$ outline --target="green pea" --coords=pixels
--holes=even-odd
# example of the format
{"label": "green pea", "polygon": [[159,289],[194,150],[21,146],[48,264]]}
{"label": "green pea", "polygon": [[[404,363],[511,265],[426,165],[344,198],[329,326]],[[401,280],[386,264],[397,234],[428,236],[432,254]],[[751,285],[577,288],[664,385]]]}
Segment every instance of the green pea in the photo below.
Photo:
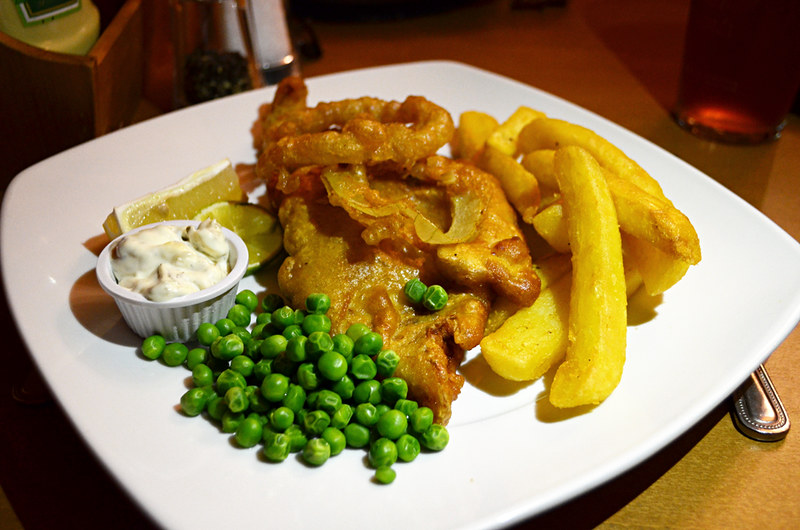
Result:
{"label": "green pea", "polygon": [[319,377],[316,366],[312,363],[303,363],[298,368],[296,372],[297,383],[305,390],[313,390],[319,387]]}
{"label": "green pea", "polygon": [[448,295],[444,288],[438,285],[431,285],[425,292],[422,303],[425,308],[432,311],[438,311],[444,308],[448,300]]}
{"label": "green pea", "polygon": [[354,341],[347,334],[340,333],[333,336],[333,350],[343,355],[348,362],[349,363],[353,356]]}
{"label": "green pea", "polygon": [[270,425],[275,431],[284,432],[289,426],[293,424],[295,417],[294,411],[286,406],[282,406],[270,411],[269,418]]}
{"label": "green pea", "polygon": [[331,331],[332,325],[330,318],[323,314],[312,313],[306,316],[303,321],[302,324],[303,331],[308,335],[317,332],[329,333]]}
{"label": "green pea", "polygon": [[390,484],[395,480],[396,476],[396,471],[390,466],[379,466],[375,471],[374,475],[375,481],[381,484]]}
{"label": "green pea", "polygon": [[407,282],[404,287],[404,293],[409,300],[414,304],[418,304],[422,303],[427,287],[422,281],[417,278],[413,278]]}
{"label": "green pea", "polygon": [[220,336],[231,334],[236,325],[231,319],[227,318],[222,318],[215,323],[215,325],[218,329]]}
{"label": "green pea", "polygon": [[289,377],[293,376],[296,371],[297,367],[296,363],[295,363],[290,360],[284,355],[281,355],[274,359],[271,367],[274,374],[275,373],[279,373]]}
{"label": "green pea", "polygon": [[349,423],[354,414],[354,410],[351,405],[344,403],[339,406],[331,417],[331,422],[330,426],[339,429],[344,429]]}
{"label": "green pea", "polygon": [[180,400],[181,408],[186,415],[193,417],[199,415],[205,408],[208,396],[204,389],[200,388],[192,388],[183,394]]}
{"label": "green pea", "polygon": [[290,445],[290,452],[294,453],[302,450],[309,440],[299,425],[295,424],[287,428],[284,434],[289,437]]}
{"label": "green pea", "polygon": [[381,386],[379,382],[375,380],[367,380],[369,381],[364,381],[358,384],[354,390],[353,397],[354,402],[358,404],[361,403],[369,403],[376,405],[381,402]]}
{"label": "green pea", "polygon": [[370,332],[372,330],[364,324],[360,323],[355,323],[350,325],[346,331],[346,335],[351,338],[354,342],[358,340],[362,336]]}
{"label": "green pea", "polygon": [[330,415],[334,414],[335,412],[342,403],[341,397],[336,393],[327,389],[323,389],[318,392],[316,397],[315,404],[316,408],[324,411]]}
{"label": "green pea", "polygon": [[432,451],[440,451],[445,448],[449,441],[449,433],[445,427],[439,424],[434,424],[420,435],[419,440],[422,446]]}
{"label": "green pea", "polygon": [[378,417],[376,407],[370,403],[359,403],[355,409],[355,418],[358,423],[367,427],[371,427],[376,424],[379,418]]}
{"label": "green pea", "polygon": [[302,386],[295,384],[290,384],[286,394],[281,402],[283,406],[291,410],[295,413],[297,413],[304,407],[306,400],[306,394],[305,390]]}
{"label": "green pea", "polygon": [[249,330],[245,327],[237,325],[232,331],[232,334],[236,335],[241,339],[243,343],[246,343],[252,339],[252,336]]}
{"label": "green pea", "polygon": [[226,433],[234,433],[241,422],[245,419],[245,415],[241,412],[234,412],[228,409],[226,409],[222,415],[221,422],[221,430]]}
{"label": "green pea", "polygon": [[295,309],[293,313],[292,322],[292,324],[299,325],[302,327],[302,324],[306,316],[306,312],[303,310],[299,309]]}
{"label": "green pea", "polygon": [[408,394],[408,387],[406,382],[404,379],[396,377],[390,377],[381,381],[381,395],[383,400],[390,405],[394,406],[394,405],[398,399],[405,399]]}
{"label": "green pea", "polygon": [[201,363],[195,366],[192,370],[192,380],[195,387],[203,387],[214,383],[214,374],[210,367]]}
{"label": "green pea", "polygon": [[287,349],[288,339],[282,335],[271,335],[273,336],[266,337],[261,344],[260,351],[261,355],[265,358],[272,359],[276,358]]}
{"label": "green pea", "polygon": [[196,347],[198,348],[193,348],[188,351],[186,360],[187,368],[193,370],[196,365],[200,364],[204,364],[207,362],[209,354],[207,349],[200,347]]}
{"label": "green pea", "polygon": [[202,345],[208,347],[221,335],[220,329],[215,325],[211,323],[203,323],[196,329],[196,340]]}
{"label": "green pea", "polygon": [[287,358],[294,362],[301,363],[305,361],[307,357],[306,345],[308,340],[306,336],[302,335],[292,337],[288,341],[285,350]]}
{"label": "green pea", "polygon": [[245,342],[245,349],[243,353],[255,362],[261,359],[262,357],[260,350],[263,339],[253,337],[249,341]]}
{"label": "green pea", "polygon": [[395,403],[394,408],[402,412],[408,417],[410,417],[414,411],[420,407],[416,401],[405,399],[398,399]]}
{"label": "green pea", "polygon": [[271,312],[264,312],[258,314],[255,322],[257,326],[268,326],[271,322]]}
{"label": "green pea", "polygon": [[345,374],[342,378],[337,381],[333,382],[330,389],[337,393],[343,400],[347,400],[351,399],[354,393],[355,385],[353,381],[349,376]]}
{"label": "green pea", "polygon": [[250,324],[251,320],[251,312],[246,306],[237,303],[232,306],[229,310],[227,314],[227,318],[231,320],[237,326],[246,326]]}
{"label": "green pea", "polygon": [[382,350],[376,357],[375,361],[377,369],[377,375],[382,378],[391,377],[399,364],[400,358],[396,352],[392,350]]}
{"label": "green pea", "polygon": [[227,410],[227,404],[222,396],[219,396],[215,394],[215,395],[209,398],[206,406],[206,410],[211,418],[217,421],[221,421],[223,415]]}
{"label": "green pea", "polygon": [[371,380],[377,375],[377,367],[375,363],[368,355],[363,354],[359,354],[354,357],[349,365],[349,372],[353,379],[362,381]]}
{"label": "green pea", "polygon": [[211,346],[211,354],[218,359],[228,361],[241,354],[244,352],[244,343],[240,337],[233,333],[231,333],[217,338]]}
{"label": "green pea", "polygon": [[186,359],[188,354],[188,347],[183,344],[178,342],[167,344],[163,350],[161,358],[165,365],[172,367],[182,365]]}
{"label": "green pea", "polygon": [[272,404],[262,395],[259,387],[255,385],[249,385],[244,389],[249,403],[249,408],[253,413],[264,414],[271,410]]}
{"label": "green pea", "polygon": [[288,306],[284,306],[277,309],[272,312],[271,323],[281,330],[285,329],[288,325],[296,324],[295,319],[295,310]]}
{"label": "green pea", "polygon": [[328,442],[330,449],[330,455],[335,456],[342,452],[346,446],[346,438],[342,431],[337,428],[332,427],[328,427],[322,432],[321,437]]}
{"label": "green pea", "polygon": [[343,431],[345,435],[347,444],[349,447],[358,448],[366,447],[369,443],[370,437],[370,430],[366,427],[358,423],[349,423],[344,427]]}
{"label": "green pea", "polygon": [[290,437],[284,433],[278,433],[273,436],[271,436],[262,449],[262,453],[266,459],[272,462],[281,462],[285,460],[290,453],[291,445]]}
{"label": "green pea", "polygon": [[381,416],[390,410],[392,410],[393,409],[386,404],[387,403],[381,402],[376,405],[375,405],[378,416],[379,417]]}
{"label": "green pea", "polygon": [[244,448],[249,448],[254,446],[261,441],[263,432],[263,427],[260,421],[253,417],[247,417],[238,424],[234,432],[234,438],[238,445]]}
{"label": "green pea", "polygon": [[324,438],[315,438],[310,440],[309,440],[303,450],[303,457],[306,462],[314,466],[319,466],[325,463],[329,458],[331,454],[331,449],[329,444]]}
{"label": "green pea", "polygon": [[265,377],[272,373],[272,369],[271,368],[273,360],[271,359],[261,359],[255,364],[254,369],[252,375],[259,384],[263,381]]}
{"label": "green pea", "polygon": [[162,354],[166,346],[166,342],[163,336],[155,334],[157,335],[152,335],[144,339],[141,345],[141,351],[143,356],[149,359],[154,360],[158,359]]}
{"label": "green pea", "polygon": [[247,386],[245,378],[239,373],[230,369],[226,369],[218,376],[216,381],[217,391],[220,395],[225,395],[229,389],[235,387],[244,388]]}
{"label": "green pea", "polygon": [[295,324],[291,324],[284,329],[281,334],[288,340],[298,336],[303,336],[303,330],[300,325]]}
{"label": "green pea", "polygon": [[399,459],[405,462],[411,462],[419,455],[421,448],[419,440],[415,437],[409,434],[403,434],[396,440],[395,444],[397,448]]}
{"label": "green pea", "polygon": [[255,364],[252,359],[244,355],[238,355],[231,360],[229,368],[241,374],[246,378],[249,378],[252,374],[254,370]]}
{"label": "green pea", "polygon": [[284,299],[279,295],[275,293],[268,293],[262,300],[261,305],[263,313],[271,313],[281,307],[285,305]]}
{"label": "green pea", "polygon": [[306,352],[310,359],[315,360],[319,358],[324,352],[333,350],[333,340],[327,332],[319,331],[314,331],[308,335],[308,339],[306,345]]}
{"label": "green pea", "polygon": [[397,448],[394,442],[386,438],[381,437],[370,444],[369,453],[369,463],[375,468],[392,466],[397,461],[398,455]]}
{"label": "green pea", "polygon": [[258,299],[256,294],[252,290],[246,289],[241,291],[236,295],[235,299],[235,303],[245,306],[249,312],[255,311],[258,306]]}
{"label": "green pea", "polygon": [[418,433],[422,433],[428,430],[433,425],[434,416],[431,409],[427,407],[419,407],[413,411],[409,417],[409,423],[414,432]]}
{"label": "green pea", "polygon": [[330,381],[338,381],[347,374],[348,364],[343,355],[334,351],[327,351],[321,355],[317,362],[318,369],[321,375]]}
{"label": "green pea", "polygon": [[306,433],[311,436],[319,436],[323,431],[326,428],[330,425],[330,417],[324,410],[315,410],[308,413],[303,420],[303,426]]}
{"label": "green pea", "polygon": [[290,382],[288,377],[286,375],[278,373],[273,373],[264,378],[260,388],[262,395],[268,400],[272,402],[280,402],[287,394]]}
{"label": "green pea", "polygon": [[383,347],[383,338],[379,333],[370,331],[357,339],[354,345],[354,353],[356,356],[361,355],[365,355],[371,357],[377,355]]}
{"label": "green pea", "polygon": [[233,386],[227,390],[224,395],[229,410],[235,413],[247,411],[249,404],[244,387]]}
{"label": "green pea", "polygon": [[306,308],[309,313],[324,314],[329,310],[331,303],[330,297],[323,293],[311,293],[306,299],[305,304]]}
{"label": "green pea", "polygon": [[396,440],[402,435],[406,433],[407,427],[407,416],[399,410],[393,409],[386,412],[379,417],[376,424],[376,429],[380,435],[391,440]]}

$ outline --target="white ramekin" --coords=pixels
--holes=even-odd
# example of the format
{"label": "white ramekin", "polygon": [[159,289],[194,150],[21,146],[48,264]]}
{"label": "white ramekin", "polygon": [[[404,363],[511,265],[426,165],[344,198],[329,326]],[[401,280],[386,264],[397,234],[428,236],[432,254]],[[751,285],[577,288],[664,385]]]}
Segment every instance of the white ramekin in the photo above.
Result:
{"label": "white ramekin", "polygon": [[162,302],[150,301],[142,295],[119,286],[112,270],[110,256],[112,250],[122,238],[129,234],[159,225],[194,226],[198,225],[199,221],[180,220],[182,221],[166,221],[136,228],[116,238],[104,248],[98,258],[96,272],[99,283],[104,290],[113,297],[127,325],[139,336],[146,337],[155,334],[161,334],[169,342],[184,342],[192,338],[199,325],[205,322],[213,323],[226,316],[230,308],[234,305],[239,283],[246,271],[249,258],[247,248],[241,238],[227,228],[223,230],[231,249],[229,261],[232,270],[224,279],[213,286],[203,290]]}

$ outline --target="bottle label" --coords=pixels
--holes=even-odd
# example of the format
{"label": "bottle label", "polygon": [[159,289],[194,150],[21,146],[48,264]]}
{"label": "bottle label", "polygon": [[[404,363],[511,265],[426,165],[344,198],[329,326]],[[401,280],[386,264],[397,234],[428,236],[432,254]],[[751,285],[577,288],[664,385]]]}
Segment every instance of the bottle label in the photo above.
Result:
{"label": "bottle label", "polygon": [[21,22],[23,26],[31,26],[46,23],[52,20],[80,10],[81,8],[81,0],[14,0]]}

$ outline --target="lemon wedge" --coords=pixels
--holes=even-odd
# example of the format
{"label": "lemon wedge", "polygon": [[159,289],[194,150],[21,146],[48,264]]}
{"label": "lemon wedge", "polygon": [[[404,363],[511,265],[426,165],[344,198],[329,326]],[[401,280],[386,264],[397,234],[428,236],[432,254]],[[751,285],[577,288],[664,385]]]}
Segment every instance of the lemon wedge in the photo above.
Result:
{"label": "lemon wedge", "polygon": [[212,204],[222,201],[241,201],[244,197],[237,175],[229,159],[225,159],[186,177],[173,185],[114,208],[103,224],[104,229],[109,238],[113,239],[131,229],[148,224],[167,220],[192,219],[202,209]]}
{"label": "lemon wedge", "polygon": [[245,274],[250,274],[260,269],[281,254],[283,249],[283,234],[282,229],[276,217],[263,207],[252,203],[229,201],[221,201],[204,208],[193,218],[197,220],[214,219],[222,226],[229,229],[241,237],[247,246],[249,254],[249,263]]}

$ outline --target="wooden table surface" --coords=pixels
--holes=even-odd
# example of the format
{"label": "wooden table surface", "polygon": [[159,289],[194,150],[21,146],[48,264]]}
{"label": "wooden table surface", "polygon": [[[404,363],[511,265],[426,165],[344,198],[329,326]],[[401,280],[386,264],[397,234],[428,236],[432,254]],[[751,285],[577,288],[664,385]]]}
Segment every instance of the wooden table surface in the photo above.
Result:
{"label": "wooden table surface", "polygon": [[[669,112],[676,93],[688,0],[572,0],[565,5],[533,9],[513,8],[510,1],[464,2],[443,12],[400,18],[309,22],[322,47],[322,57],[302,64],[306,76],[407,61],[442,59],[460,61],[516,79],[576,103],[644,137],[695,166],[758,208],[796,239],[800,236],[800,119],[792,115],[780,140],[756,146],[730,146],[699,140],[674,125]],[[800,520],[800,438],[793,432],[782,442],[755,442],[736,431],[725,401],[682,437],[642,464],[614,480],[522,525],[533,527],[784,528],[795,527]],[[108,527],[147,528],[150,524],[145,514],[131,502],[86,447],[53,401],[38,405],[23,405],[11,399],[11,389],[31,364],[14,330],[6,331],[6,369],[0,371],[0,487],[0,528]],[[796,329],[765,363],[789,413],[800,419],[800,334]],[[731,286],[732,300],[738,288],[757,288],[758,278],[742,278],[742,285]],[[759,259],[743,249],[741,259]],[[159,112],[144,104],[144,115]]]}

